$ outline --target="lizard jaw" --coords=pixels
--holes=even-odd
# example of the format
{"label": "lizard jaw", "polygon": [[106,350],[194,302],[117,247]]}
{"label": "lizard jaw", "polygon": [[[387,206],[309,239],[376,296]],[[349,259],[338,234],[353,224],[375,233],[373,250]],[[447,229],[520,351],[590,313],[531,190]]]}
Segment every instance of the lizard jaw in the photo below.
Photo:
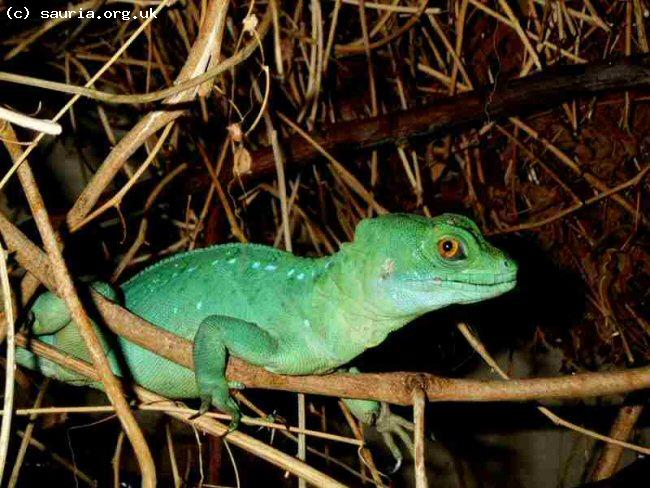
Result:
{"label": "lizard jaw", "polygon": [[[410,280],[406,282],[409,290],[417,295],[426,295],[432,298],[432,303],[436,303],[436,308],[440,308],[440,305],[449,305],[453,303],[473,303],[495,297],[503,294],[513,289],[516,285],[516,278],[513,273],[512,275],[492,276],[490,281],[483,279],[476,279],[472,280],[472,276],[465,280],[459,280],[443,279],[439,277],[425,280]],[[445,300],[445,295],[447,298],[447,303],[443,303]]]}
{"label": "lizard jaw", "polygon": [[487,279],[479,276],[467,276],[466,279],[446,279],[439,277],[435,277],[431,279],[415,279],[405,281],[410,284],[414,284],[419,288],[429,288],[433,285],[438,287],[448,285],[452,287],[460,289],[465,288],[474,288],[503,287],[509,290],[515,286],[516,282],[516,273],[507,273],[509,274],[490,275]]}

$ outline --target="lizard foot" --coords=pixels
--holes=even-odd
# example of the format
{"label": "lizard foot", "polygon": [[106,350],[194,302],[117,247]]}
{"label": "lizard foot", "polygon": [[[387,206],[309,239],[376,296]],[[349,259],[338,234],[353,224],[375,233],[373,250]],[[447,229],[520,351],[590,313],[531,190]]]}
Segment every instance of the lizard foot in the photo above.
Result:
{"label": "lizard foot", "polygon": [[403,461],[403,455],[395,440],[395,435],[402,441],[409,451],[413,451],[413,442],[409,433],[414,430],[414,425],[410,422],[400,416],[393,414],[386,403],[367,400],[349,399],[344,399],[343,402],[350,410],[356,418],[366,425],[371,426],[381,435],[384,442],[395,461],[395,465],[390,472],[392,474],[399,470]]}
{"label": "lizard foot", "polygon": [[387,403],[382,403],[380,412],[375,421],[375,427],[382,436],[385,443],[395,460],[395,464],[393,468],[390,472],[392,474],[396,472],[400,469],[403,459],[402,453],[395,441],[395,436],[399,437],[410,452],[413,452],[413,442],[409,433],[414,431],[414,427],[413,423],[408,421],[401,416],[391,413]]}
{"label": "lizard foot", "polygon": [[238,405],[230,396],[227,390],[224,395],[221,390],[217,390],[213,395],[207,394],[200,395],[201,403],[197,413],[190,417],[190,419],[194,419],[199,417],[206,413],[210,408],[213,405],[223,412],[231,416],[231,420],[228,426],[228,430],[226,434],[232,432],[238,428],[241,418],[241,412]]}
{"label": "lizard foot", "polygon": [[239,425],[241,418],[241,412],[236,402],[231,398],[229,394],[226,394],[225,402],[221,397],[214,398],[215,396],[212,397],[212,404],[225,413],[231,415],[231,420],[229,424],[227,434],[237,429]]}
{"label": "lizard foot", "polygon": [[200,396],[201,400],[200,406],[196,413],[190,416],[188,420],[193,420],[200,417],[204,414],[210,409],[211,403],[211,396],[207,395],[202,395],[201,398]]}

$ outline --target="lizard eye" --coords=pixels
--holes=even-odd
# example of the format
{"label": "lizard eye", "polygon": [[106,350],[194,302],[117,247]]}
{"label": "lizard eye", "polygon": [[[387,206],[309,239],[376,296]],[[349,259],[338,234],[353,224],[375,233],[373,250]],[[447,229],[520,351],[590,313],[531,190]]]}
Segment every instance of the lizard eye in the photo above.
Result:
{"label": "lizard eye", "polygon": [[442,239],[438,243],[438,251],[441,257],[448,260],[453,260],[460,259],[465,257],[461,244],[457,239],[447,237]]}

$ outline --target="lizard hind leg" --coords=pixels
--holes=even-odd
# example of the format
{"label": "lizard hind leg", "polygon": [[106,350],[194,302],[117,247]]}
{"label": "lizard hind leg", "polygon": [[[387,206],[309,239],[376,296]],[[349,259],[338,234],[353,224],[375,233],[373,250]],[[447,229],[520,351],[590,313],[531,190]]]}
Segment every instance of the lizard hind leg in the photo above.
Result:
{"label": "lizard hind leg", "polygon": [[252,323],[226,316],[214,315],[206,318],[200,325],[194,338],[193,355],[197,385],[201,401],[200,414],[205,413],[211,405],[231,415],[232,419],[229,426],[229,431],[235,430],[238,425],[241,415],[238,405],[231,397],[229,391],[230,386],[225,376],[228,354],[232,355],[256,365],[264,366],[269,364],[277,353],[278,345],[277,341],[261,328]]}
{"label": "lizard hind leg", "polygon": [[[53,293],[47,292],[37,297],[30,310],[30,332],[33,336],[46,343],[53,346],[74,357],[90,362],[91,358],[83,338],[78,328],[74,323],[64,301]],[[77,385],[100,387],[101,383],[93,382],[80,375],[75,374],[55,363],[39,358],[29,351],[19,348],[16,353],[18,363],[30,369],[39,371],[46,376]],[[110,351],[108,336],[93,322],[96,333],[104,349],[107,353],[112,370],[120,375],[120,366],[116,355]],[[107,298],[117,301],[119,296],[116,290],[106,283],[100,282],[95,282],[90,285]]]}
{"label": "lizard hind leg", "polygon": [[[384,441],[396,463],[390,473],[395,473],[401,466],[403,459],[402,453],[395,441],[394,436],[397,435],[406,446],[409,452],[413,452],[413,442],[410,438],[408,432],[414,430],[413,423],[406,420],[390,411],[388,404],[371,400],[349,399],[341,399],[354,416],[364,424],[372,426],[380,433]],[[349,369],[349,373],[358,374],[359,370],[353,367]]]}
{"label": "lizard hind leg", "polygon": [[[33,318],[31,325],[31,333],[37,336],[44,335],[55,334],[69,324],[72,320],[70,313],[63,299],[51,292],[47,292],[40,295],[34,302],[30,310],[31,317]],[[91,283],[91,287],[112,301],[119,301],[119,295],[115,289],[110,284],[103,282],[98,281]]]}
{"label": "lizard hind leg", "polygon": [[51,292],[46,292],[39,296],[35,301],[30,310],[30,314],[32,318],[31,331],[35,336],[54,334],[60,330],[71,322],[71,317],[68,308],[63,300]]}

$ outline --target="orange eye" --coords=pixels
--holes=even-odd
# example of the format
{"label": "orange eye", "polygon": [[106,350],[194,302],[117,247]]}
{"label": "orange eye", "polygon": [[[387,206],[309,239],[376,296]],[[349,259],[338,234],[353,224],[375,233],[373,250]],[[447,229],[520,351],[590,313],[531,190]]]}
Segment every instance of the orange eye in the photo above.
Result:
{"label": "orange eye", "polygon": [[462,257],[462,253],[463,254],[461,245],[459,241],[455,239],[451,238],[444,238],[439,241],[438,246],[438,251],[441,257],[451,260],[452,259],[456,259]]}

